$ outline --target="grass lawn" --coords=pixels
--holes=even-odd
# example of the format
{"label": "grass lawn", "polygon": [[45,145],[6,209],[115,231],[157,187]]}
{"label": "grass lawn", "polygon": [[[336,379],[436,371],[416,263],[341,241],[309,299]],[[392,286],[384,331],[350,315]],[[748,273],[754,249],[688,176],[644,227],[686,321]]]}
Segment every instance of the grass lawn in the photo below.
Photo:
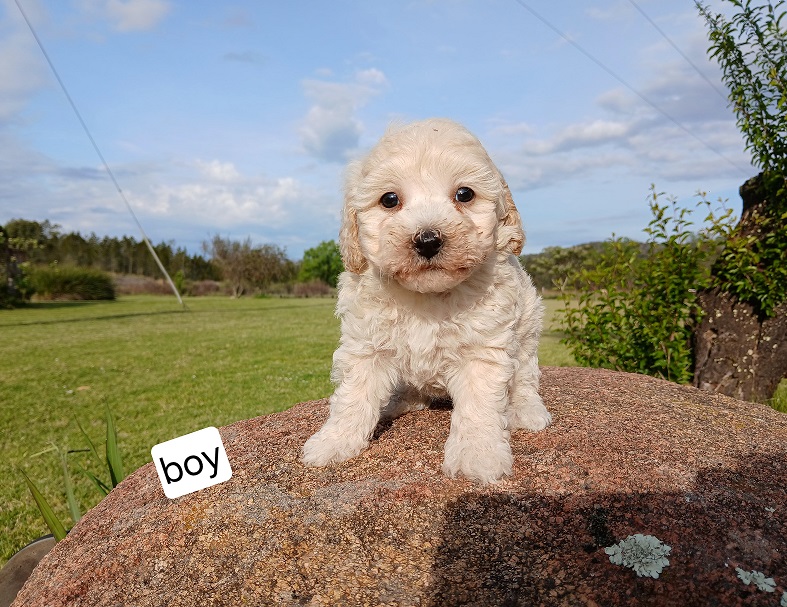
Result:
{"label": "grass lawn", "polygon": [[[333,299],[273,300],[206,298],[188,300],[189,312],[182,312],[174,299],[159,297],[132,297],[113,302],[38,303],[24,309],[0,312],[0,399],[0,563],[25,543],[48,532],[16,467],[26,469],[65,523],[67,519],[59,460],[53,452],[35,455],[51,443],[72,449],[87,446],[73,418],[78,418],[96,444],[104,444],[104,405],[115,413],[126,471],[132,471],[150,460],[150,448],[155,444],[207,426],[218,426],[283,409],[301,401],[330,395],[329,368],[338,337],[338,323],[333,316]],[[75,471],[76,491],[84,510],[98,502],[99,494],[82,475]],[[86,456],[74,455],[74,460],[97,472],[99,468]]]}
{"label": "grass lawn", "polygon": [[[105,439],[104,409],[107,404],[115,414],[125,467],[128,473],[148,462],[152,445],[209,426],[222,426],[238,420],[282,410],[298,402],[330,395],[329,373],[332,354],[338,342],[339,326],[333,315],[334,299],[254,299],[202,298],[187,300],[188,311],[184,312],[171,297],[125,297],[115,302],[71,302],[37,303],[23,309],[0,312],[0,396],[0,565],[29,541],[48,532],[16,467],[26,470],[69,528],[71,524],[64,501],[61,465],[52,445],[67,449],[85,449],[86,443],[73,419],[78,418],[100,451]],[[572,358],[550,325],[559,301],[547,300],[547,320],[540,353],[541,363],[549,365],[573,364]],[[76,495],[84,511],[98,502],[99,493],[72,464]],[[96,473],[104,471],[86,454],[76,453],[69,459]]]}

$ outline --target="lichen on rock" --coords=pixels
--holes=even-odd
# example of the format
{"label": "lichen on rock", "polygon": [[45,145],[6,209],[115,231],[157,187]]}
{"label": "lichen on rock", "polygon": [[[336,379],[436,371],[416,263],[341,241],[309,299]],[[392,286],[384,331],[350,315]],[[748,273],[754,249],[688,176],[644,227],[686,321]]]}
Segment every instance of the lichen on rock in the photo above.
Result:
{"label": "lichen on rock", "polygon": [[616,544],[604,549],[613,564],[621,565],[632,569],[636,572],[638,577],[647,577],[658,578],[664,567],[669,566],[669,561],[666,557],[671,553],[671,547],[664,544],[657,538],[651,535],[636,534],[630,536]]}

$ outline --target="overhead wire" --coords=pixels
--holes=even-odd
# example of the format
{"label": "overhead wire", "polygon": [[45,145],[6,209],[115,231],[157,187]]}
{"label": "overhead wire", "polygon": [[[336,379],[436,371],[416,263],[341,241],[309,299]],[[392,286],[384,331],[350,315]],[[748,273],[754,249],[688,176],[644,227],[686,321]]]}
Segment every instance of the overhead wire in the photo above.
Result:
{"label": "overhead wire", "polygon": [[678,46],[654,20],[633,0],[628,0],[630,3],[674,49],[697,73],[708,85],[712,87],[721,98],[728,103],[728,98],[716,85]]}
{"label": "overhead wire", "polygon": [[554,32],[588,59],[651,107],[703,146],[718,156],[742,174],[748,176],[750,172],[740,166],[687,127],[629,83],[625,79],[552,23],[523,0],[513,0],[543,24]]}
{"label": "overhead wire", "polygon": [[52,72],[87,137],[100,160],[105,171],[113,184],[140,232],[144,242],[160,270],[166,278],[180,305],[185,308],[184,304],[178,290],[166,269],[160,260],[145,231],[107,161],[106,160],[72,97],[31,22],[18,0],[14,0],[21,14]]}

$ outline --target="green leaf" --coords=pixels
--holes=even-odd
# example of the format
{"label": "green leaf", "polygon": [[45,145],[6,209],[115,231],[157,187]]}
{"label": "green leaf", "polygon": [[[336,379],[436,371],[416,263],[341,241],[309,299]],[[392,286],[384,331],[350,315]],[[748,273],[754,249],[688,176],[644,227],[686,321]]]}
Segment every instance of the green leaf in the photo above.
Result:
{"label": "green leaf", "polygon": [[89,479],[93,482],[99,491],[105,496],[110,492],[110,487],[104,482],[97,477],[92,473],[81,466],[77,464],[77,468]]}
{"label": "green leaf", "polygon": [[24,477],[30,491],[36,503],[38,508],[48,527],[52,533],[56,541],[62,540],[66,535],[66,530],[62,523],[55,514],[53,510],[47,501],[24,471],[20,469],[19,471]]}
{"label": "green leaf", "polygon": [[106,461],[109,468],[110,475],[113,488],[117,486],[125,477],[122,460],[117,441],[117,434],[114,417],[108,407],[106,409],[107,434],[106,449]]}
{"label": "green leaf", "polygon": [[87,442],[91,453],[92,453],[98,463],[103,463],[93,442],[77,418],[75,416],[75,420],[83,436]]}
{"label": "green leaf", "polygon": [[67,452],[58,449],[59,454],[61,459],[61,463],[63,471],[64,484],[66,496],[66,500],[73,523],[75,524],[81,519],[81,510],[75,496],[71,479],[68,469]]}

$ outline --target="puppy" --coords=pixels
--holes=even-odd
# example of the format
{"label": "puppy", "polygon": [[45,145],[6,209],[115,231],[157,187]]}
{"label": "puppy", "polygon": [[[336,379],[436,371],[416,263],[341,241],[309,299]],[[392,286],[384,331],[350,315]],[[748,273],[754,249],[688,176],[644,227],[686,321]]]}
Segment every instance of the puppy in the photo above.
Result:
{"label": "puppy", "polygon": [[453,404],[450,432],[445,447],[443,470],[449,476],[461,475],[485,484],[512,473],[509,433],[520,428],[539,431],[552,421],[539,395],[538,342],[542,325],[543,306],[533,284],[516,259],[524,243],[524,233],[509,188],[479,141],[462,126],[445,119],[432,119],[389,130],[366,157],[348,166],[339,246],[345,268],[339,279],[337,314],[341,319],[340,345],[333,357],[332,381],[338,386],[330,399],[330,415],[323,427],[304,444],[303,463],[320,467],[354,457],[366,448],[381,416],[389,418],[427,406],[432,399],[450,399]]}

